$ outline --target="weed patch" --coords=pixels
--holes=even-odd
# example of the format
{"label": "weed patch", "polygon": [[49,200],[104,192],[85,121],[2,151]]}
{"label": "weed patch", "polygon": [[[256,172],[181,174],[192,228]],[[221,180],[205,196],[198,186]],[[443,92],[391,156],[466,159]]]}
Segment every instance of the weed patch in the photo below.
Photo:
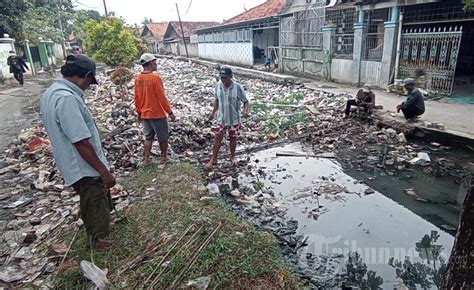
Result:
{"label": "weed patch", "polygon": [[[298,282],[283,265],[281,251],[275,239],[271,234],[257,230],[251,226],[240,221],[226,208],[226,204],[220,199],[202,202],[200,198],[204,193],[197,189],[202,185],[201,172],[190,164],[169,165],[163,169],[153,166],[141,169],[123,183],[125,188],[139,197],[149,192],[151,188],[156,188],[153,198],[135,203],[122,213],[122,222],[112,226],[110,238],[113,244],[111,250],[101,251],[89,249],[86,234],[82,233],[74,244],[69,256],[79,261],[84,260],[92,261],[99,267],[108,269],[108,277],[113,287],[127,288],[148,287],[154,281],[154,288],[164,288],[177,287],[190,280],[205,276],[211,277],[209,288],[229,288],[244,284],[250,287],[261,286],[275,288],[295,288]],[[58,276],[55,286],[60,288],[85,287],[88,283],[82,276],[80,269],[76,268],[62,273]],[[160,240],[164,241],[153,255],[130,270],[123,271],[125,266]],[[199,253],[199,247],[219,223],[221,229],[215,234],[208,245]],[[170,248],[187,228],[194,228],[171,252]],[[198,254],[194,264],[190,265],[191,258]],[[168,250],[170,254],[164,259]]]}

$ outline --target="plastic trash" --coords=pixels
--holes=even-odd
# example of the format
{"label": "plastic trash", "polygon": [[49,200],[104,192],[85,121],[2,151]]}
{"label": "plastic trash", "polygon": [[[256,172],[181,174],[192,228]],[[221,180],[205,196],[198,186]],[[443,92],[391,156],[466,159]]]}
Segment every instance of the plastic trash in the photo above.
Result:
{"label": "plastic trash", "polygon": [[98,267],[92,263],[84,260],[80,263],[81,270],[82,270],[85,277],[91,281],[100,289],[106,289],[110,283],[107,278],[107,270],[102,270]]}

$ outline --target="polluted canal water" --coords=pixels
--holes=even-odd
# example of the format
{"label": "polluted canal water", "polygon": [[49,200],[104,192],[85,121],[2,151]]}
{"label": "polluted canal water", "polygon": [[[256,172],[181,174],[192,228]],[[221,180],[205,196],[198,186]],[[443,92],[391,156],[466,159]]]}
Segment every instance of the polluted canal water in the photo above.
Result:
{"label": "polluted canal water", "polygon": [[[326,288],[340,285],[341,277],[347,274],[346,262],[350,253],[357,252],[368,270],[375,271],[383,280],[382,289],[391,289],[401,280],[397,279],[395,269],[389,265],[390,258],[401,261],[408,257],[415,262],[422,262],[415,246],[424,236],[436,231],[440,236],[435,243],[444,247],[441,257],[447,260],[455,237],[415,209],[405,207],[403,198],[394,198],[394,189],[406,188],[403,180],[392,180],[388,185],[370,187],[362,180],[351,177],[351,171],[345,171],[338,159],[306,157],[277,156],[277,152],[288,151],[309,152],[310,150],[298,142],[280,147],[261,151],[251,155],[249,170],[246,174],[240,174],[232,183],[232,188],[238,187],[244,194],[250,188],[276,200],[277,213],[285,212],[283,219],[269,218],[250,204],[239,205],[238,198],[234,208],[241,217],[252,221],[258,226],[279,233],[275,228],[284,224],[291,225],[299,238],[294,255],[285,257],[293,265],[296,272],[312,281],[314,286]],[[437,184],[437,179],[430,179],[432,191],[447,190],[457,193],[460,188],[453,182],[450,189],[445,183]],[[444,209],[435,204],[430,205],[420,202],[425,208],[426,213],[439,211],[441,217]],[[385,188],[389,194],[373,188]],[[399,189],[399,196],[409,196]],[[237,194],[235,189],[230,193],[235,198]],[[287,232],[280,235],[285,239]]]}

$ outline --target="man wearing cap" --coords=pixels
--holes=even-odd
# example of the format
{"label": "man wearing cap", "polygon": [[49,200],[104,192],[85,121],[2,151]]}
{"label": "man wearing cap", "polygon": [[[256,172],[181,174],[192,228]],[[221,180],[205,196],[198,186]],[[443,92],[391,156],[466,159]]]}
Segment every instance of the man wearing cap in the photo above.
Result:
{"label": "man wearing cap", "polygon": [[23,74],[29,69],[22,57],[16,55],[14,51],[10,51],[9,53],[9,57],[7,59],[7,65],[9,65],[9,71],[14,74],[14,77],[19,83],[22,87],[24,84],[24,79]]}
{"label": "man wearing cap", "polygon": [[364,107],[366,112],[367,111],[372,107],[375,105],[375,95],[371,90],[371,88],[369,84],[365,84],[357,93],[356,95],[356,99],[349,99],[346,104],[345,114],[345,118],[349,117],[350,111],[352,106],[357,106]]}
{"label": "man wearing cap", "polygon": [[421,115],[425,112],[425,106],[423,96],[419,90],[415,86],[415,80],[411,78],[406,78],[403,83],[405,89],[408,93],[407,96],[407,100],[401,104],[397,106],[397,113],[402,111],[406,120],[410,122],[414,121]]}
{"label": "man wearing cap", "polygon": [[249,114],[249,101],[242,87],[239,83],[233,81],[232,78],[233,74],[231,69],[227,67],[221,67],[219,71],[221,82],[218,83],[215,88],[215,98],[213,110],[209,118],[211,120],[215,118],[217,111],[218,113],[217,119],[218,124],[215,130],[215,135],[212,156],[210,161],[207,166],[211,167],[217,164],[218,155],[223,139],[224,133],[227,132],[230,140],[230,158],[231,162],[235,163],[235,153],[237,142],[237,138],[240,134],[241,126],[241,105],[244,104],[243,115],[247,117]]}
{"label": "man wearing cap", "polygon": [[168,124],[168,115],[172,122],[176,119],[166,95],[162,80],[159,74],[153,72],[157,72],[157,65],[155,55],[148,53],[144,53],[140,58],[140,62],[143,67],[144,71],[135,78],[135,105],[139,120],[143,121],[144,125],[145,140],[144,147],[144,166],[150,164],[150,158],[153,142],[156,136],[158,140],[161,153],[161,162],[164,163],[169,159],[167,154],[169,133]]}
{"label": "man wearing cap", "polygon": [[62,78],[56,80],[42,95],[40,101],[40,114],[52,146],[55,162],[64,179],[65,185],[73,187],[80,197],[80,210],[87,234],[95,247],[102,249],[109,248],[110,244],[106,239],[109,233],[110,213],[112,206],[109,189],[115,185],[115,178],[110,171],[108,163],[105,156],[97,127],[90,111],[84,100],[84,91],[92,84],[98,84],[95,77],[96,69],[95,61],[84,55],[78,54],[67,56],[65,65],[61,67]]}

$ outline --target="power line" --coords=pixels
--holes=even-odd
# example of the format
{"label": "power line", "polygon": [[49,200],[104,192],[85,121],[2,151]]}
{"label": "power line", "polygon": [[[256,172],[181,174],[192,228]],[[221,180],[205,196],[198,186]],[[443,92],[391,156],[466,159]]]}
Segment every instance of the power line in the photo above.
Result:
{"label": "power line", "polygon": [[92,9],[96,9],[100,6],[91,6],[84,4],[77,0],[74,0],[73,4],[78,4],[85,7],[86,8]]}

